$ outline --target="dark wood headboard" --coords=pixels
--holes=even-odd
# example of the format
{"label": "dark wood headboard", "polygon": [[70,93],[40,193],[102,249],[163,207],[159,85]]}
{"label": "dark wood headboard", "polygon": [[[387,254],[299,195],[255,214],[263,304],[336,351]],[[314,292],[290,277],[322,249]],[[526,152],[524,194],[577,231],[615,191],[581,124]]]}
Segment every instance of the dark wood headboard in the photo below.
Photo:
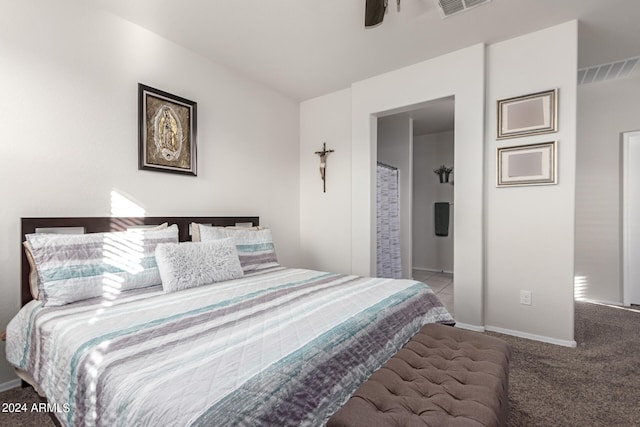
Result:
{"label": "dark wood headboard", "polygon": [[[243,217],[89,217],[21,218],[21,238],[24,243],[26,234],[35,233],[38,228],[63,227],[84,227],[85,233],[91,233],[115,231],[124,231],[133,226],[150,225],[158,225],[166,222],[170,225],[175,224],[179,227],[179,240],[183,242],[192,240],[189,233],[189,225],[193,222],[218,226],[232,226],[238,223],[251,223],[255,226],[259,226],[259,217],[253,216]],[[33,299],[30,292],[29,277],[30,267],[24,249],[21,244],[21,305],[23,306]]]}

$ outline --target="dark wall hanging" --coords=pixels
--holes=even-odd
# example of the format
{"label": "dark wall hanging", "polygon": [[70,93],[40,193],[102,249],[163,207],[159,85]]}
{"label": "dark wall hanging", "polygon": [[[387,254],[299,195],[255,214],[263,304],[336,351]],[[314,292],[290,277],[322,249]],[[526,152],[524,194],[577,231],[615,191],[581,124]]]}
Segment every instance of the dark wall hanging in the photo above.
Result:
{"label": "dark wall hanging", "polygon": [[197,176],[197,158],[196,153],[197,103],[139,83],[139,169],[187,174]]}
{"label": "dark wall hanging", "polygon": [[[388,4],[388,0],[366,0],[365,5],[365,28],[374,27],[383,22],[384,17]],[[396,0],[398,12],[400,9],[400,0]]]}
{"label": "dark wall hanging", "polygon": [[334,152],[334,150],[327,150],[326,147],[326,143],[327,142],[323,143],[323,147],[322,151],[316,151],[315,154],[320,156],[320,172],[321,178],[323,182],[323,192],[327,193],[326,192],[326,159],[328,154]]}
{"label": "dark wall hanging", "polygon": [[441,165],[438,169],[433,170],[435,174],[439,176],[439,182],[442,183],[448,183],[450,175],[453,170],[453,166],[451,167],[446,167],[445,165]]}

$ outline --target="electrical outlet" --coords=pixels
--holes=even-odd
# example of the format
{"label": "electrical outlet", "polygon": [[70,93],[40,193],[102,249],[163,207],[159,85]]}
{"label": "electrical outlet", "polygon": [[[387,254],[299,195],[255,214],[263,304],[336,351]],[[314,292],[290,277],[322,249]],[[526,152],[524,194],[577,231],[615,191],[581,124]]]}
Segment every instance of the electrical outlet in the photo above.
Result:
{"label": "electrical outlet", "polygon": [[532,292],[529,290],[521,290],[520,295],[520,304],[527,305],[531,305],[532,301]]}

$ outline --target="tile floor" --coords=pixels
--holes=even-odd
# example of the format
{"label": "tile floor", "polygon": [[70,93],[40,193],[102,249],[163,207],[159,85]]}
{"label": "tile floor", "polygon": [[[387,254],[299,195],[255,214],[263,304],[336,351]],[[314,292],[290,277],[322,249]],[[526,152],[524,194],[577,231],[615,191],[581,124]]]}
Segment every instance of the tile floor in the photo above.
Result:
{"label": "tile floor", "polygon": [[450,313],[454,316],[454,300],[453,287],[454,285],[453,274],[427,271],[421,270],[413,270],[413,278],[416,280],[421,281],[430,286],[433,291],[434,291]]}

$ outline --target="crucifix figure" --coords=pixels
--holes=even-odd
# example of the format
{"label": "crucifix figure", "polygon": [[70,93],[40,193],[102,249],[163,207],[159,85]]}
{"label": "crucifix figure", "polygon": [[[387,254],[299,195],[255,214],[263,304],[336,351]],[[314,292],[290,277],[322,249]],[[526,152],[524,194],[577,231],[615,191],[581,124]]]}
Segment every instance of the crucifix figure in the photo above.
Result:
{"label": "crucifix figure", "polygon": [[326,143],[327,142],[323,143],[323,147],[322,151],[317,151],[314,153],[320,156],[320,170],[321,178],[323,182],[323,192],[326,192],[326,158],[328,154],[334,152],[334,150],[327,150],[326,147]]}

